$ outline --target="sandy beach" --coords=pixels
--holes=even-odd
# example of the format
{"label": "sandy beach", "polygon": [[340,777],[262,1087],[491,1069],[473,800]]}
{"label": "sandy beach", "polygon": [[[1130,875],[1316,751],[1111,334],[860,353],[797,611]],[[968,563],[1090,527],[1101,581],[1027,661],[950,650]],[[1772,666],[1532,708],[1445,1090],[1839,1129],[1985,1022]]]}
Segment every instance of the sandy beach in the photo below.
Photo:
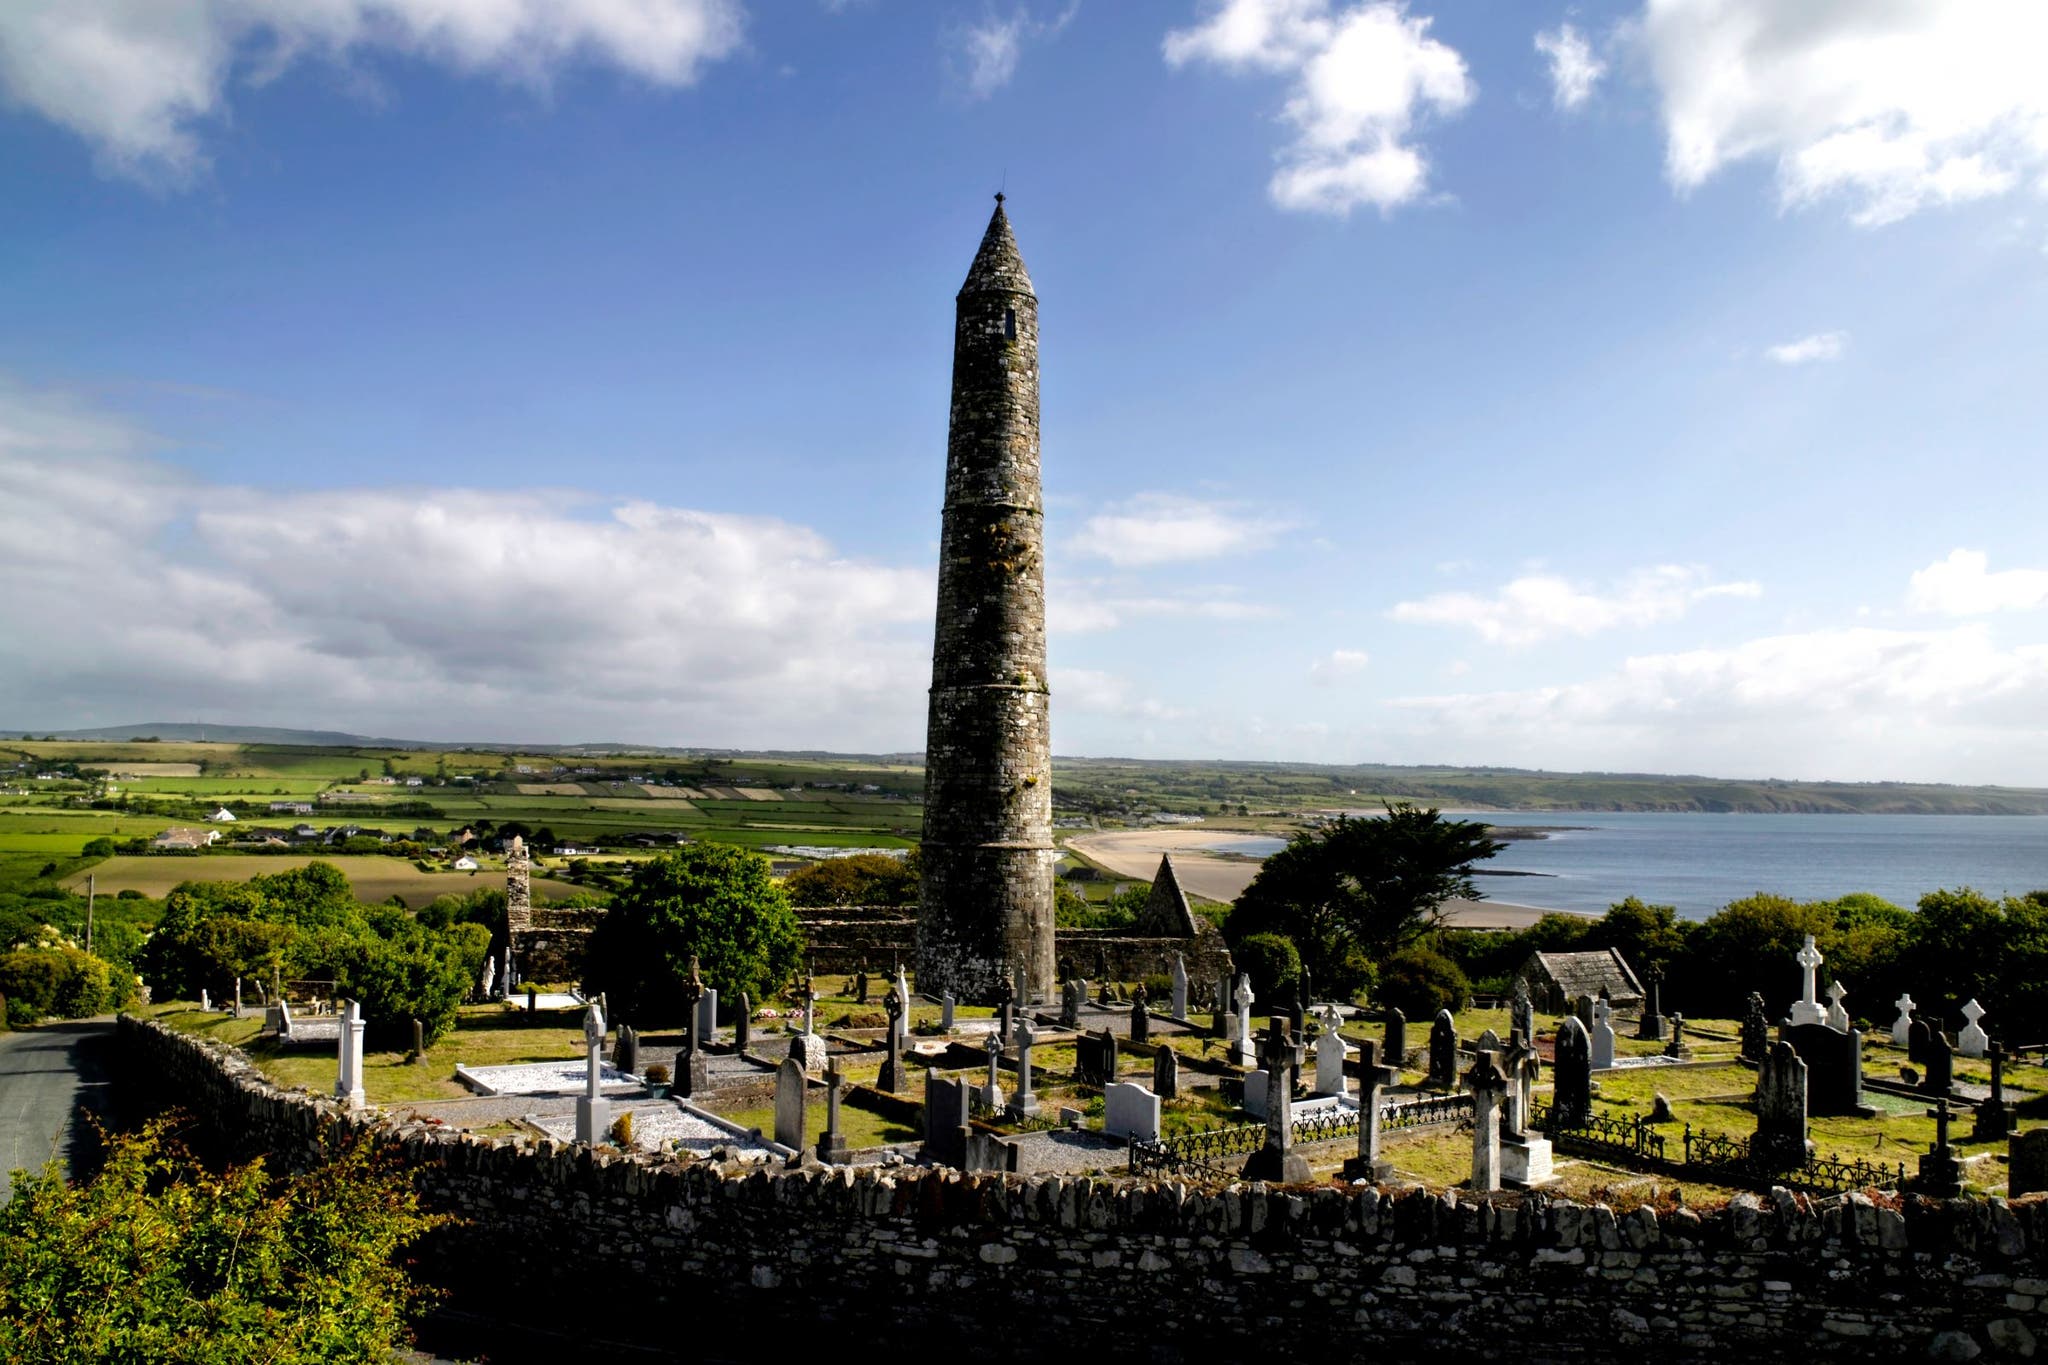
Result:
{"label": "sandy beach", "polygon": [[[1085,834],[1067,840],[1067,846],[1120,876],[1149,881],[1155,876],[1161,855],[1171,854],[1176,875],[1186,892],[1212,900],[1232,903],[1251,881],[1261,865],[1254,859],[1219,856],[1205,846],[1233,837],[1250,837],[1249,831],[1182,827]],[[1525,928],[1546,913],[1579,913],[1489,899],[1481,901],[1455,900],[1446,905],[1446,923],[1461,928]]]}

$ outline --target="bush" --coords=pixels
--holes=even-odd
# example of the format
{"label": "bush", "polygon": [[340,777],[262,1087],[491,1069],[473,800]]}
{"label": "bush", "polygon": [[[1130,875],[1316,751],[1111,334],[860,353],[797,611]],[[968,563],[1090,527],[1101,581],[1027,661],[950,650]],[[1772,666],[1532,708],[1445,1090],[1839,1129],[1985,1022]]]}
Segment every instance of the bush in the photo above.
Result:
{"label": "bush", "polygon": [[1455,1011],[1463,1007],[1469,997],[1469,983],[1457,964],[1433,948],[1418,944],[1393,955],[1379,965],[1377,997],[1381,1004],[1400,1009],[1409,1019],[1428,1019],[1444,1008]]}
{"label": "bush", "polygon": [[1276,1004],[1290,993],[1300,978],[1301,960],[1293,942],[1277,934],[1255,934],[1244,938],[1233,951],[1233,957],[1241,972],[1249,976],[1256,999]]}
{"label": "bush", "polygon": [[67,946],[21,948],[0,956],[0,992],[7,1000],[8,1023],[14,1027],[30,1027],[48,1017],[85,1018],[127,1005],[133,997],[132,975],[115,969],[98,957]]}

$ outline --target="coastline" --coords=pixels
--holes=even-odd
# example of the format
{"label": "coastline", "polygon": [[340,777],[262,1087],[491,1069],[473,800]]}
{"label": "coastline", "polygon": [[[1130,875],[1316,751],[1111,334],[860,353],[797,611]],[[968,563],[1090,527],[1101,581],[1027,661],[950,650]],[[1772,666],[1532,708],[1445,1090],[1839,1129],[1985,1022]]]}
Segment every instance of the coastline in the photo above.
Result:
{"label": "coastline", "polygon": [[[1217,829],[1194,829],[1182,827],[1085,833],[1067,840],[1065,845],[1119,876],[1148,881],[1155,876],[1161,856],[1172,854],[1176,876],[1185,890],[1204,899],[1233,903],[1255,876],[1261,863],[1241,856],[1225,856],[1210,852],[1206,846],[1230,837],[1251,837],[1254,832]],[[1584,912],[1489,899],[1483,900],[1454,900],[1445,905],[1445,921],[1451,927],[1482,929],[1524,929],[1548,913],[1593,917]]]}

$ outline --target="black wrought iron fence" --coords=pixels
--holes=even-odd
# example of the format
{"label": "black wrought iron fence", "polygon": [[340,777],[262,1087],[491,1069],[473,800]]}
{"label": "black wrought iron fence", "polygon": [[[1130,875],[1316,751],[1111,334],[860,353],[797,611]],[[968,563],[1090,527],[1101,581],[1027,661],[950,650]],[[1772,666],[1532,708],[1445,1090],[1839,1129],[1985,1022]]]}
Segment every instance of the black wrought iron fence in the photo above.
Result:
{"label": "black wrought iron fence", "polygon": [[1752,1140],[1684,1127],[1678,1156],[1668,1154],[1666,1137],[1640,1117],[1620,1118],[1589,1114],[1569,1122],[1546,1105],[1533,1111],[1531,1125],[1545,1132],[1559,1145],[1639,1165],[1646,1165],[1719,1183],[1761,1189],[1779,1186],[1823,1195],[1870,1188],[1900,1188],[1906,1181],[1905,1165],[1819,1157],[1791,1163],[1772,1159],[1756,1151]]}
{"label": "black wrought iron fence", "polygon": [[1552,1106],[1532,1106],[1531,1124],[1559,1144],[1625,1158],[1661,1162],[1665,1160],[1665,1137],[1640,1117],[1623,1119],[1588,1113],[1570,1122]]}
{"label": "black wrought iron fence", "polygon": [[1383,1132],[1467,1120],[1473,1116],[1474,1102],[1470,1094],[1454,1094],[1402,1101],[1388,1101],[1381,1104],[1380,1127]]}

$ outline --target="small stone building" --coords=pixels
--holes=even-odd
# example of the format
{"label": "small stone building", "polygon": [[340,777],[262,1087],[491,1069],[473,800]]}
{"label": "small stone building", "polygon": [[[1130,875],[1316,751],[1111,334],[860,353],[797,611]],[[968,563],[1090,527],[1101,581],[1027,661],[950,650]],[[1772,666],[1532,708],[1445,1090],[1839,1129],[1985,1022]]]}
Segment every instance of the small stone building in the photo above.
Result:
{"label": "small stone building", "polygon": [[1534,1006],[1545,1013],[1564,1013],[1580,996],[1599,997],[1604,989],[1614,1009],[1633,1014],[1644,1002],[1644,991],[1634,971],[1616,949],[1560,953],[1534,952],[1515,975],[1527,981]]}

